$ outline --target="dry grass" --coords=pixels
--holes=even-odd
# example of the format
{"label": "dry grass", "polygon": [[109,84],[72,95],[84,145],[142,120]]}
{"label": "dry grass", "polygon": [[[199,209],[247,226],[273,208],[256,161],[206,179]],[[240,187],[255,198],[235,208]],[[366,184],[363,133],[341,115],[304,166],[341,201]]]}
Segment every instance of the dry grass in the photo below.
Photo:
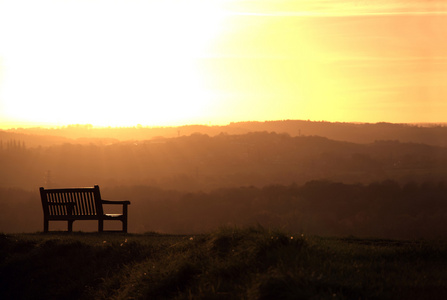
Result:
{"label": "dry grass", "polygon": [[373,239],[306,237],[258,227],[242,228],[230,228],[226,227],[207,234],[191,236],[187,235],[180,236],[152,234],[136,235],[84,233],[67,234],[63,233],[41,234],[1,235],[0,242],[0,299],[7,299],[439,299],[447,297],[447,241],[408,241]]}

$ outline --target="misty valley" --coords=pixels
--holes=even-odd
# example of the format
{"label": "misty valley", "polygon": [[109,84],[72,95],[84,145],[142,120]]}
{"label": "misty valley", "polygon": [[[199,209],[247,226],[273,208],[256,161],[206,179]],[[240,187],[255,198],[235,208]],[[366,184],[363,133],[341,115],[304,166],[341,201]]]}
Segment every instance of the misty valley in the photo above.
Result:
{"label": "misty valley", "polygon": [[[129,209],[129,231],[134,233],[155,232],[180,234],[208,232],[224,225],[237,226],[259,225],[309,234],[369,236],[393,238],[430,238],[445,237],[447,230],[443,224],[447,211],[447,155],[445,127],[439,126],[426,127],[390,124],[347,124],[299,121],[259,122],[234,123],[226,127],[142,128],[95,129],[87,126],[80,126],[56,130],[31,129],[0,131],[0,231],[7,233],[41,231],[43,220],[38,192],[39,187],[68,187],[100,185],[103,197],[112,200],[130,200],[132,204]],[[74,222],[74,230],[94,231],[96,224],[87,222]],[[66,230],[66,222],[62,222],[52,230]],[[71,131],[71,136],[61,137],[64,132]]]}

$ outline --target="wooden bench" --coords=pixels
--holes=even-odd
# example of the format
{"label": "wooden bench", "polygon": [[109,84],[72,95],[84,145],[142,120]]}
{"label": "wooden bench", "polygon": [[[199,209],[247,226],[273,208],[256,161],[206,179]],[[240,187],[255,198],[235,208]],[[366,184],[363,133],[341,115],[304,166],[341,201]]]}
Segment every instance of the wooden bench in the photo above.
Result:
{"label": "wooden bench", "polygon": [[[98,220],[98,232],[104,232],[104,220],[118,220],[122,222],[122,232],[127,232],[128,208],[130,201],[111,201],[102,199],[100,193],[99,186],[95,185],[94,187],[80,188],[50,189],[45,189],[40,186],[40,192],[44,216],[44,232],[48,232],[49,228],[49,221],[68,221],[68,231],[72,233],[73,223],[76,220]],[[122,214],[105,214],[103,208],[103,204],[122,205]]]}

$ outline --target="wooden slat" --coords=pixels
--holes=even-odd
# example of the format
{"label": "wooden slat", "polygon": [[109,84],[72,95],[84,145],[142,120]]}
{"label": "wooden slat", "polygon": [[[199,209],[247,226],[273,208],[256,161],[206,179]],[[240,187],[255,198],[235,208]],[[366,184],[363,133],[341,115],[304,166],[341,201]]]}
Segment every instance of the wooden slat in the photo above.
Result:
{"label": "wooden slat", "polygon": [[85,195],[86,209],[87,207],[88,213],[89,215],[93,215],[93,212],[91,204],[91,194],[90,192],[86,192]]}
{"label": "wooden slat", "polygon": [[[49,213],[49,215],[55,215],[55,207],[51,206],[48,207]],[[53,195],[54,194],[48,193],[47,194],[48,202],[54,202]]]}
{"label": "wooden slat", "polygon": [[[57,203],[56,198],[57,195],[53,194],[49,194],[51,198],[51,202],[53,203]],[[52,214],[54,215],[58,215],[58,211],[57,210],[58,208],[54,206],[50,206],[52,207]]]}
{"label": "wooden slat", "polygon": [[78,214],[82,215],[86,215],[85,212],[85,208],[84,203],[82,197],[82,193],[78,192],[77,193],[73,193],[73,194],[76,198],[76,202],[79,204],[80,208],[80,213]]}
{"label": "wooden slat", "polygon": [[83,192],[82,194],[83,198],[83,202],[85,207],[85,215],[91,215],[91,212],[89,204],[89,193],[87,192]]}
{"label": "wooden slat", "polygon": [[[69,194],[65,194],[66,203],[72,202],[70,203],[75,203],[75,204],[72,208],[72,212],[70,213],[74,214],[74,210],[76,206],[76,203],[70,198]],[[67,212],[68,215],[68,210]],[[66,208],[68,209],[68,207]]]}
{"label": "wooden slat", "polygon": [[94,215],[94,208],[92,204],[91,197],[92,193],[88,192],[85,196],[86,196],[86,203],[88,208],[89,214],[90,215]]}
{"label": "wooden slat", "polygon": [[92,209],[92,214],[97,215],[97,210],[96,205],[94,192],[91,192],[90,195],[90,201]]}
{"label": "wooden slat", "polygon": [[89,214],[86,198],[86,193],[84,192],[80,192],[82,193],[79,193],[80,200],[82,204],[83,208],[83,215],[89,215]]}
{"label": "wooden slat", "polygon": [[75,215],[79,215],[80,213],[80,208],[79,204],[76,200],[74,193],[75,192],[68,192],[67,194],[69,197],[70,201],[74,202],[75,203],[76,203],[73,210],[73,214]]}
{"label": "wooden slat", "polygon": [[[61,194],[61,203],[67,203],[68,201],[68,200],[65,194]],[[61,209],[62,214],[64,215],[68,215],[67,211],[67,207],[66,206],[62,206]]]}
{"label": "wooden slat", "polygon": [[83,215],[89,215],[89,214],[86,198],[86,192],[82,192],[80,193],[79,194],[80,198],[83,205]]}
{"label": "wooden slat", "polygon": [[[53,193],[54,196],[56,201],[54,202],[62,204],[67,202],[65,195],[62,193]],[[58,207],[58,215],[66,215],[66,207],[65,209],[64,205],[57,205]]]}
{"label": "wooden slat", "polygon": [[[54,214],[57,215],[61,215],[60,212],[60,207],[58,206],[54,206]],[[55,203],[59,203],[59,195],[57,194],[53,194],[53,202]]]}
{"label": "wooden slat", "polygon": [[[53,195],[49,193],[47,193],[47,197],[49,201],[47,202],[54,202],[53,197]],[[49,206],[48,209],[49,209],[49,213],[50,215],[54,215],[55,214],[54,210],[55,208],[51,206]]]}
{"label": "wooden slat", "polygon": [[[64,205],[58,205],[57,208],[57,214],[60,215],[64,215],[63,206]],[[56,199],[57,197],[57,203],[62,204],[63,202],[63,194],[57,194],[56,197],[57,195]]]}
{"label": "wooden slat", "polygon": [[83,209],[81,201],[79,201],[79,193],[75,192],[70,192],[71,197],[72,197],[74,202],[76,202],[77,210],[76,215],[81,216],[83,215],[84,207]]}
{"label": "wooden slat", "polygon": [[77,193],[72,192],[68,192],[68,194],[71,200],[76,203],[76,215],[81,215],[82,213],[82,209],[81,205],[78,200],[76,194]]}
{"label": "wooden slat", "polygon": [[[59,214],[61,215],[65,215],[65,207],[62,205],[60,205],[59,208]],[[58,198],[59,202],[57,203],[62,203],[60,204],[64,203],[65,199],[64,201],[64,196],[62,193],[61,195],[57,195],[59,196]]]}
{"label": "wooden slat", "polygon": [[88,199],[89,194],[90,193],[86,192],[81,193],[83,194],[83,200],[85,208],[85,215],[91,215],[91,211],[89,205],[89,199]]}
{"label": "wooden slat", "polygon": [[[51,199],[51,195],[49,193],[45,193],[46,195],[47,201],[48,203],[52,201]],[[47,208],[48,210],[49,215],[52,215],[52,210],[53,208],[48,206]]]}

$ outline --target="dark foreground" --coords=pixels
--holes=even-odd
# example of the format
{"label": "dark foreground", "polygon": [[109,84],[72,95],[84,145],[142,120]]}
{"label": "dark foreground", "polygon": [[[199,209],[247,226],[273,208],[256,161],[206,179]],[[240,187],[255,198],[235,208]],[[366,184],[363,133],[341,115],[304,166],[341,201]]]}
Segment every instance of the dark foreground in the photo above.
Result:
{"label": "dark foreground", "polygon": [[136,235],[128,234],[66,233],[6,235],[0,235],[0,299],[447,299],[447,241],[407,241],[372,239],[308,237],[260,228],[241,229],[233,228],[223,228],[209,234],[190,236],[180,236],[153,234]]}

